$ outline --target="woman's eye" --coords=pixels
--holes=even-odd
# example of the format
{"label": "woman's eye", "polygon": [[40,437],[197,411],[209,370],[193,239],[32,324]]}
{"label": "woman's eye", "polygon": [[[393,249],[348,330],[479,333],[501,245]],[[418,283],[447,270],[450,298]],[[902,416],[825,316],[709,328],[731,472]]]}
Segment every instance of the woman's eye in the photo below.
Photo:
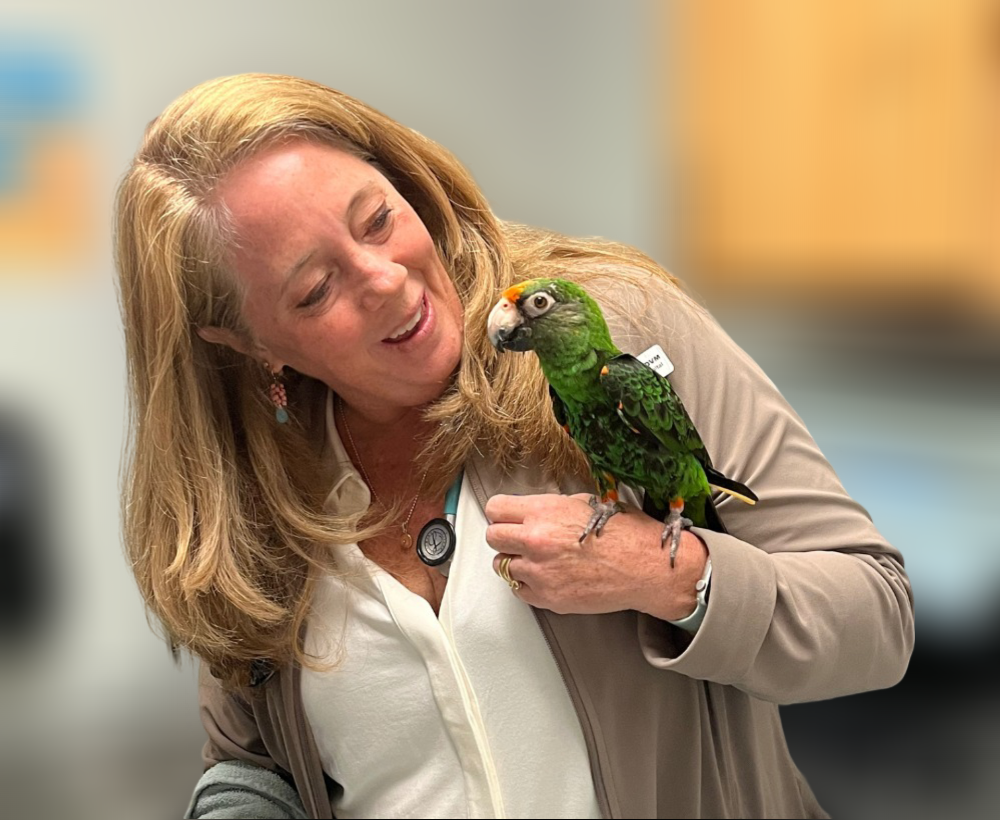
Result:
{"label": "woman's eye", "polygon": [[326,276],[320,284],[309,293],[298,305],[299,308],[307,308],[318,304],[326,295],[329,289],[329,276]]}
{"label": "woman's eye", "polygon": [[369,234],[374,234],[380,232],[388,225],[390,216],[393,210],[392,208],[384,207],[375,217],[369,225]]}

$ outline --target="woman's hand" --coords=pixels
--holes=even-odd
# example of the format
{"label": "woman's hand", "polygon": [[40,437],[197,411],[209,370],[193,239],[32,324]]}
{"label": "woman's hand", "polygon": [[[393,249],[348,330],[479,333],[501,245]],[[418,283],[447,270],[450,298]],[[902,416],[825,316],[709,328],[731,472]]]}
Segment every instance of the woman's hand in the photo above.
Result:
{"label": "woman's hand", "polygon": [[669,550],[661,548],[662,523],[632,507],[611,517],[600,536],[591,535],[581,544],[578,540],[592,514],[587,493],[569,496],[551,494],[526,496],[496,495],[489,500],[484,511],[489,522],[486,535],[487,543],[498,552],[492,564],[497,574],[503,556],[512,556],[508,573],[522,585],[515,593],[528,604],[563,614],[592,614],[634,609],[668,621],[687,617],[696,607],[695,586],[704,571],[708,550],[697,535],[684,530],[674,569],[670,569]]}

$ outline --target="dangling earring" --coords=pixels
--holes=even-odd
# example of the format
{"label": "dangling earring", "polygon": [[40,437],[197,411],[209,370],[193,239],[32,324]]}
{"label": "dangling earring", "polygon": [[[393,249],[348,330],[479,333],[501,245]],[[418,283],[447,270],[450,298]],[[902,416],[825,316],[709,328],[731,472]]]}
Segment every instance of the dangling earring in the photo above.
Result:
{"label": "dangling earring", "polygon": [[271,376],[271,382],[269,388],[269,396],[270,400],[275,407],[275,415],[277,422],[282,424],[287,423],[289,418],[287,410],[287,396],[285,386],[279,382],[280,372],[272,372],[269,364],[265,362],[264,365]]}

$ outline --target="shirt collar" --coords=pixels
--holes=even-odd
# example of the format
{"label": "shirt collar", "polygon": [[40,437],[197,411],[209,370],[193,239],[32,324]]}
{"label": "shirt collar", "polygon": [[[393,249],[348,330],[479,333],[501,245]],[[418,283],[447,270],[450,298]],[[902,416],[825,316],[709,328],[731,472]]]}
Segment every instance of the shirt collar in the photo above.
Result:
{"label": "shirt collar", "polygon": [[351,516],[360,516],[366,511],[371,502],[370,490],[358,472],[346,451],[336,426],[334,411],[335,395],[331,389],[327,394],[326,407],[326,433],[333,459],[333,485],[323,505],[324,511],[331,514]]}

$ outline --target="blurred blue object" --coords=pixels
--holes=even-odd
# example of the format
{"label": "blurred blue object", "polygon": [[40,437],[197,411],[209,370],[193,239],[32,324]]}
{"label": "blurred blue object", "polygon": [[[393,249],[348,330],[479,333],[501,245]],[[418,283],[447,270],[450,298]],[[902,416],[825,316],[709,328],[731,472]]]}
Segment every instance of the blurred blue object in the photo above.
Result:
{"label": "blurred blue object", "polygon": [[928,645],[963,647],[969,652],[1000,642],[1000,378],[1000,337],[963,333],[930,320],[912,328],[892,327],[887,317],[879,317],[874,326],[848,325],[842,317],[745,312],[726,314],[724,325],[766,371],[807,426],[849,494],[867,510],[879,531],[902,552],[914,595],[918,640]]}
{"label": "blurred blue object", "polygon": [[949,457],[937,452],[922,452],[918,441],[906,453],[890,447],[879,447],[869,440],[864,448],[841,441],[826,448],[826,455],[837,470],[842,482],[855,499],[862,500],[882,534],[902,550],[914,591],[920,631],[943,640],[965,642],[991,637],[999,630],[993,603],[1000,584],[1000,531],[997,526],[996,499],[1000,499],[1000,477],[963,458],[961,452]]}
{"label": "blurred blue object", "polygon": [[0,196],[16,191],[23,180],[22,173],[35,129],[59,124],[79,115],[83,101],[84,80],[81,60],[76,52],[59,42],[15,41],[8,35],[0,40]]}

